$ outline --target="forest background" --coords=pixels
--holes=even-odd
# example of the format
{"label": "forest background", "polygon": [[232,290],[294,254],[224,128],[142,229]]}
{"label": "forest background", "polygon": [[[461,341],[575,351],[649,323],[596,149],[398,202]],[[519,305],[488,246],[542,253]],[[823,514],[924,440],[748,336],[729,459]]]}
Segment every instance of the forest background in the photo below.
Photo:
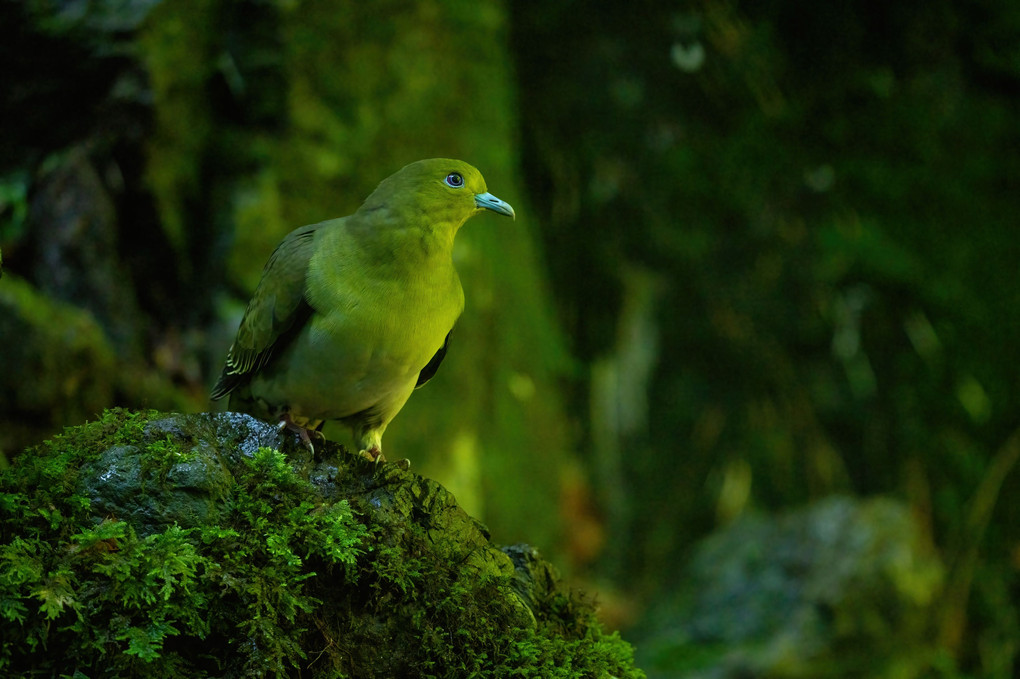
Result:
{"label": "forest background", "polygon": [[[447,486],[503,543],[528,542],[556,561],[573,583],[598,594],[606,620],[634,641],[650,676],[681,676],[699,637],[685,621],[684,574],[700,541],[714,532],[835,498],[885,498],[904,508],[910,521],[902,540],[935,565],[906,576],[901,589],[914,593],[909,647],[883,651],[911,659],[877,666],[873,647],[857,644],[832,676],[1012,677],[1018,645],[1020,397],[1020,5],[1002,0],[810,3],[799,0],[600,3],[439,0],[358,3],[322,0],[4,0],[0,144],[0,305],[0,461],[7,465],[25,447],[114,405],[202,412],[244,305],[275,242],[296,226],[350,213],[380,180],[409,162],[431,156],[459,157],[481,168],[492,192],[515,206],[516,223],[477,217],[459,235],[457,258],[468,300],[446,361],[433,382],[415,395],[387,432],[388,449]],[[840,629],[839,605],[818,623]],[[755,568],[740,576],[753,588]]]}

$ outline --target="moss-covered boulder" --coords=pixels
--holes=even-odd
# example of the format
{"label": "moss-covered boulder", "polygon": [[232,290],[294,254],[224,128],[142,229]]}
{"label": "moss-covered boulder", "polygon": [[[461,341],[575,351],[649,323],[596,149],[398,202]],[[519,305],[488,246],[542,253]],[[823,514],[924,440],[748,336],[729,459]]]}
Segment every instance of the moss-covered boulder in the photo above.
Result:
{"label": "moss-covered boulder", "polygon": [[24,454],[0,478],[0,674],[91,677],[110,676],[500,677],[640,677],[627,642],[603,632],[582,596],[561,589],[550,566],[525,545],[500,549],[491,544],[485,528],[465,513],[443,486],[391,464],[374,465],[327,441],[312,457],[292,435],[248,417],[229,413],[189,415],[109,411],[97,422],[74,428]]}
{"label": "moss-covered boulder", "polygon": [[660,597],[646,618],[646,632],[638,632],[644,664],[655,677],[693,679],[852,677],[909,679],[923,675],[932,658],[932,624],[943,582],[943,567],[915,516],[905,504],[884,497],[866,500],[835,496],[800,510],[779,515],[747,517],[702,541],[679,576],[674,593]]}

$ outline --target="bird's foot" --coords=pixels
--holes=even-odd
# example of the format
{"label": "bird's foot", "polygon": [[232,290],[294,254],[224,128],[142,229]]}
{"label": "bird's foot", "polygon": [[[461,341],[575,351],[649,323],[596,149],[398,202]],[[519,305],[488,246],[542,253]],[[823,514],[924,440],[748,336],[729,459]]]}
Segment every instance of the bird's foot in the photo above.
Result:
{"label": "bird's foot", "polygon": [[[373,446],[368,449],[361,450],[360,455],[373,462],[378,465],[379,463],[386,462],[386,458],[378,447]],[[398,468],[404,471],[409,470],[411,464],[409,458],[402,458],[393,461],[393,464]]]}
{"label": "bird's foot", "polygon": [[309,429],[293,422],[288,412],[280,416],[278,427],[281,430],[285,428],[298,434],[302,442],[314,456],[315,454],[315,449],[311,439],[311,434],[324,439],[321,433],[316,430]]}
{"label": "bird's foot", "polygon": [[386,461],[386,459],[382,452],[380,446],[374,445],[366,449],[361,450],[360,453],[365,458],[378,464]]}

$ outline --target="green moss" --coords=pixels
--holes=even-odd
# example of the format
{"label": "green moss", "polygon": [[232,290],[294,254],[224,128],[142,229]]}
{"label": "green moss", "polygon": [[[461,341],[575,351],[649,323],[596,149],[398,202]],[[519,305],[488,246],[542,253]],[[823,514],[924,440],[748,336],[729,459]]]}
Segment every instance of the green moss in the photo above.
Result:
{"label": "green moss", "polygon": [[495,549],[483,528],[437,483],[389,465],[376,466],[327,442],[315,458],[277,428],[234,414],[169,415],[116,410],[30,450],[0,480],[0,674],[167,677],[173,676],[450,677],[639,677],[629,644],[601,630],[588,601],[559,587],[551,567],[527,547]]}
{"label": "green moss", "polygon": [[[235,484],[224,497],[214,521],[186,529],[174,523],[142,537],[131,523],[115,518],[99,519],[78,471],[93,461],[97,444],[134,445],[146,442],[145,423],[153,416],[113,410],[97,422],[71,430],[21,457],[19,464],[0,477],[0,617],[5,643],[0,653],[0,670],[7,672],[71,671],[61,664],[73,657],[77,670],[91,676],[220,676],[225,672],[284,674],[304,658],[301,641],[308,625],[307,615],[321,603],[305,583],[320,573],[339,582],[356,575],[353,569],[366,528],[355,520],[347,501],[323,502],[309,482],[298,477],[280,452],[263,447],[250,457],[242,457],[234,475]],[[157,485],[167,483],[173,468],[191,457],[169,433],[144,446],[142,477]],[[58,658],[43,652],[47,649],[62,649]]]}

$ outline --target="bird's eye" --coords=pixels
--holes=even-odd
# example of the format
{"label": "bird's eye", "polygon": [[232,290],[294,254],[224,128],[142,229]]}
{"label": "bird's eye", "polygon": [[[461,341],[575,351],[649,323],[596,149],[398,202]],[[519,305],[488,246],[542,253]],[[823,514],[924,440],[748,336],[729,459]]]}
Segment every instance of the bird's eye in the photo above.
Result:
{"label": "bird's eye", "polygon": [[464,183],[462,175],[456,172],[451,172],[453,173],[448,174],[444,181],[447,185],[453,188],[459,188],[463,187]]}

